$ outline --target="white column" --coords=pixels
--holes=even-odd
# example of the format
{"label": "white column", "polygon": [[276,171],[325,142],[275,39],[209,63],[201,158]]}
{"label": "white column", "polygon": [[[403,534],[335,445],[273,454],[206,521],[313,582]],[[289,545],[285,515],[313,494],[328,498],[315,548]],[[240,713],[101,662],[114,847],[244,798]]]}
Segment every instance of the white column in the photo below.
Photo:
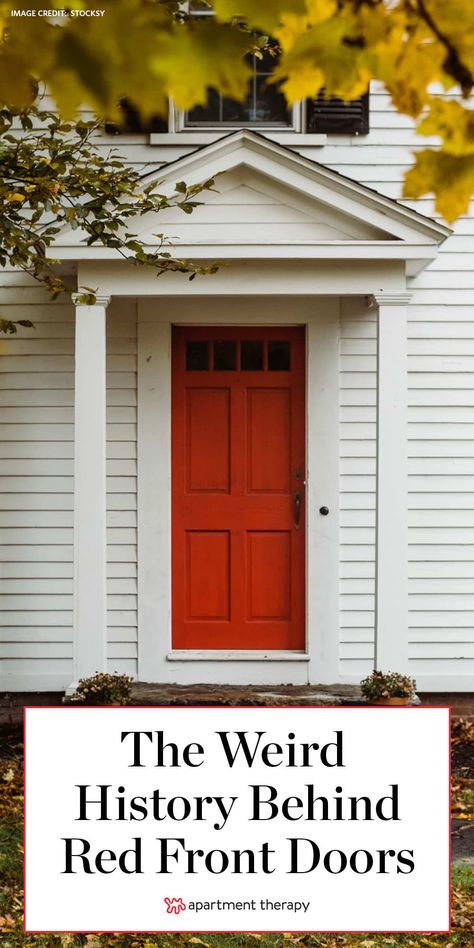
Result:
{"label": "white column", "polygon": [[375,297],[378,307],[377,386],[377,456],[376,479],[376,544],[375,667],[383,671],[408,672],[408,539],[407,384],[407,312],[410,296],[406,293],[386,296],[381,294]]}
{"label": "white column", "polygon": [[72,690],[79,679],[106,670],[107,621],[106,616],[106,312],[109,298],[98,296],[95,305],[76,304],[75,365],[75,433],[74,456],[74,653]]}

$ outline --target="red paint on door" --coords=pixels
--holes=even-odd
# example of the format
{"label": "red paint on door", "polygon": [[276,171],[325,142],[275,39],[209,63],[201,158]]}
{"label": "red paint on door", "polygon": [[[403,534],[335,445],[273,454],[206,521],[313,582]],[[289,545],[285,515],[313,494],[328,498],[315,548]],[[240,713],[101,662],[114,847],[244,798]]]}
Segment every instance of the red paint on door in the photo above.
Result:
{"label": "red paint on door", "polygon": [[305,476],[305,352],[303,328],[177,327],[173,331],[172,403],[172,606],[173,647],[184,649],[249,649],[296,650],[304,648],[305,548],[304,484]]}

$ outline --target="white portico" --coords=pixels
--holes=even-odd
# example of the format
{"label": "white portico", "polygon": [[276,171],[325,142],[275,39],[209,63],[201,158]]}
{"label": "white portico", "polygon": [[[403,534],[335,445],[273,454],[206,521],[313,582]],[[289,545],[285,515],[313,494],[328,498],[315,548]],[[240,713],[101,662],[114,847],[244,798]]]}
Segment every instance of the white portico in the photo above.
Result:
{"label": "white portico", "polygon": [[[85,246],[77,232],[62,235],[57,255],[77,265],[77,286],[98,287],[94,306],[76,305],[74,484],[74,680],[107,668],[106,324],[109,301],[128,300],[136,307],[137,357],[137,471],[138,679],[144,681],[258,683],[335,682],[339,680],[339,586],[341,529],[340,454],[340,319],[346,301],[355,301],[359,321],[377,319],[377,344],[375,558],[375,639],[377,667],[409,671],[407,564],[407,311],[411,299],[406,280],[433,259],[448,229],[251,131],[239,131],[186,156],[156,173],[162,191],[172,194],[177,180],[193,184],[215,175],[215,188],[189,218],[174,208],[160,214],[159,228],[176,240],[174,252],[182,258],[223,261],[217,274],[189,281],[178,273],[160,276],[115,258],[112,250]],[[305,327],[305,577],[303,646],[296,649],[181,648],[173,643],[172,502],[172,327]],[[148,215],[135,225],[152,250],[157,222]]]}

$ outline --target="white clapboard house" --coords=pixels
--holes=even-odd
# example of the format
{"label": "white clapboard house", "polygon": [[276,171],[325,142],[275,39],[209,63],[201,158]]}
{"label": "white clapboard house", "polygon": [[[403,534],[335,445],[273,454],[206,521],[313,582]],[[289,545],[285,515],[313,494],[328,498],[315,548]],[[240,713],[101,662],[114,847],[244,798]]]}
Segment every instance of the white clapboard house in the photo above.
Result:
{"label": "white clapboard house", "polygon": [[[170,235],[181,258],[223,262],[217,274],[189,280],[180,274],[161,276],[128,264],[112,250],[86,246],[76,231],[62,234],[56,254],[77,274],[77,284],[99,288],[95,306],[50,300],[16,271],[2,276],[1,300],[11,318],[29,318],[36,326],[1,341],[1,683],[4,690],[61,690],[99,669],[129,673],[140,681],[190,683],[354,683],[374,668],[410,672],[424,691],[471,690],[474,668],[474,217],[461,217],[452,232],[435,213],[432,200],[401,201],[402,179],[418,141],[411,122],[395,112],[380,87],[348,106],[320,97],[288,110],[278,93],[255,84],[245,107],[212,94],[207,105],[183,115],[170,108],[169,122],[142,128],[130,108],[113,142],[130,163],[147,166],[146,181],[157,179],[170,194],[178,180],[194,183],[217,174],[215,190],[190,217],[175,209],[137,220],[135,228],[153,249],[157,229]],[[112,128],[101,139],[110,148]]]}

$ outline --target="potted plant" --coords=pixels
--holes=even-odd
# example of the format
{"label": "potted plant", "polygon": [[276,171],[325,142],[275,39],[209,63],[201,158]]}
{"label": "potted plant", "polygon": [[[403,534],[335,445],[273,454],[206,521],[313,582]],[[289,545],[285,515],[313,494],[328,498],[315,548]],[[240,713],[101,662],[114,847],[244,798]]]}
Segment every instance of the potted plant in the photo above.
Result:
{"label": "potted plant", "polygon": [[126,675],[97,673],[92,677],[80,679],[75,693],[66,699],[65,703],[92,706],[107,705],[114,706],[122,706],[130,703],[131,686],[133,679]]}
{"label": "potted plant", "polygon": [[414,696],[416,688],[416,683],[414,679],[408,676],[398,673],[392,672],[384,673],[375,669],[368,677],[361,681],[361,688],[362,694],[368,703],[375,705],[397,705],[399,706],[408,705]]}

